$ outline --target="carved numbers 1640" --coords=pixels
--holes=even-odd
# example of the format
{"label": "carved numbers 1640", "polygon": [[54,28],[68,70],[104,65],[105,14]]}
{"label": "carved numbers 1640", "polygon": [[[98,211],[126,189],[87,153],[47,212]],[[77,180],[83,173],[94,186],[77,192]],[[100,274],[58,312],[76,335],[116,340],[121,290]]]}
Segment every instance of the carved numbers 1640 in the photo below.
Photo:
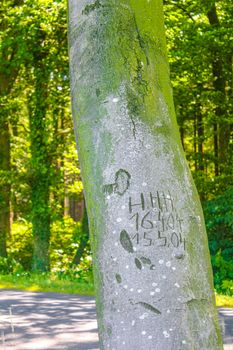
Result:
{"label": "carved numbers 1640", "polygon": [[185,249],[185,239],[183,236],[183,219],[180,218],[175,207],[174,201],[170,193],[166,193],[157,191],[156,194],[150,193],[146,194],[142,193],[136,198],[129,197],[128,208],[131,222],[130,225],[134,231],[130,238],[135,241],[136,244],[146,246],[153,246],[151,245],[169,247],[171,246],[177,248],[181,246]]}

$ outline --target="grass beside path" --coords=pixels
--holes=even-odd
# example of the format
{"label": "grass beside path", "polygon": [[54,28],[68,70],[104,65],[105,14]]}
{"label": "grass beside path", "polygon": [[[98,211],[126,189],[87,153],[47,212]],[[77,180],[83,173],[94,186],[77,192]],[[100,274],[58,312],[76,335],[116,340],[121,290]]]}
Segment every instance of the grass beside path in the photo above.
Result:
{"label": "grass beside path", "polygon": [[216,303],[218,307],[226,307],[233,308],[233,296],[221,295],[216,294]]}
{"label": "grass beside path", "polygon": [[59,278],[56,276],[45,274],[31,274],[26,276],[20,275],[0,275],[0,289],[6,288],[7,289],[18,289],[28,291],[49,292],[69,294],[94,295],[94,286],[92,282],[84,279],[78,278],[74,278],[70,279],[66,278]]}
{"label": "grass beside path", "polygon": [[[26,276],[22,275],[0,275],[0,289],[6,288],[7,289],[17,289],[29,291],[49,292],[69,294],[94,295],[94,286],[92,281],[87,279],[77,278],[71,278],[73,279],[65,278],[60,279],[56,276],[45,274],[31,274]],[[218,307],[233,307],[233,297],[229,296],[216,294],[216,303]]]}

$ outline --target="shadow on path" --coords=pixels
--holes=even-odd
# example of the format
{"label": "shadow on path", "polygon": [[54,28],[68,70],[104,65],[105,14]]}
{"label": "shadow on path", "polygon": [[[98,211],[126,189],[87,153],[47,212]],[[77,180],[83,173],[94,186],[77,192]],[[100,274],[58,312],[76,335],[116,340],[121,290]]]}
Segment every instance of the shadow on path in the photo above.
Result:
{"label": "shadow on path", "polygon": [[95,350],[99,349],[98,344],[97,327],[95,307],[95,302],[93,297],[47,293],[28,292],[12,290],[0,290],[0,315],[1,349],[6,350]]}
{"label": "shadow on path", "polygon": [[[48,293],[29,292],[14,290],[0,289],[0,349],[5,350],[99,350],[98,341],[96,315],[94,298],[85,296]],[[233,309],[219,308],[219,314],[222,331],[224,338],[224,350],[233,350]]]}

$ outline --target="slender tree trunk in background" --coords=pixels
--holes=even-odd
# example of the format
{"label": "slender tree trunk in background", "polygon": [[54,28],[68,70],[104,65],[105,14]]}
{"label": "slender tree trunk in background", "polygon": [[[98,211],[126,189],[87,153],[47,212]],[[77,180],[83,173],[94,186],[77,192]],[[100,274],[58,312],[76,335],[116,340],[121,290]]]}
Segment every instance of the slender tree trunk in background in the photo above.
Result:
{"label": "slender tree trunk in background", "polygon": [[[218,98],[219,100],[218,107],[215,108],[216,121],[214,125],[214,136],[215,156],[216,160],[215,169],[215,175],[219,175],[219,173],[224,173],[224,169],[227,163],[226,161],[228,153],[228,149],[230,140],[230,125],[226,118],[229,117],[225,115],[224,107],[220,107],[226,103],[226,90],[225,92],[226,82],[223,70],[223,61],[220,50],[214,47],[213,52],[212,70],[213,74],[213,84],[215,91],[219,94]],[[218,27],[220,26],[215,3],[210,9],[207,14],[208,19],[211,26]]]}
{"label": "slender tree trunk in background", "polygon": [[203,120],[201,112],[201,110],[199,110],[199,112],[197,116],[197,126],[198,144],[198,170],[204,171],[204,162],[203,158],[204,154],[203,144],[204,134]]}
{"label": "slender tree trunk in background", "polygon": [[197,145],[197,120],[196,116],[194,116],[193,123],[193,148],[195,164],[195,171],[199,170],[198,169],[198,162]]}
{"label": "slender tree trunk in background", "polygon": [[215,176],[219,176],[219,159],[218,161],[219,156],[218,155],[219,153],[218,148],[219,150],[218,143],[218,125],[216,121],[214,121],[213,124],[213,130],[214,146],[214,158],[215,156],[214,162],[215,172]]}
{"label": "slender tree trunk in background", "polygon": [[6,240],[10,233],[10,180],[9,176],[10,168],[10,138],[9,127],[7,119],[4,115],[4,106],[0,106],[1,110],[0,121],[0,174],[1,172],[0,179],[0,256],[7,257]]}
{"label": "slender tree trunk in background", "polygon": [[[204,149],[203,145],[204,141],[204,128],[202,112],[201,106],[200,97],[197,97],[196,102],[196,119],[195,117],[196,123],[196,131],[197,149],[198,153],[197,154],[197,170],[205,172],[204,171]],[[202,84],[199,84],[199,91],[202,91],[203,87],[202,88]]]}
{"label": "slender tree trunk in background", "polygon": [[50,231],[50,207],[49,203],[50,199],[50,166],[48,146],[46,118],[47,102],[47,83],[46,70],[42,59],[37,59],[35,65],[35,84],[34,91],[29,102],[30,137],[31,145],[31,186],[32,226],[34,242],[32,269],[36,271],[49,271],[49,253]]}
{"label": "slender tree trunk in background", "polygon": [[92,245],[97,302],[98,323],[101,349],[173,350],[217,350],[222,349],[222,344],[215,305],[210,260],[206,232],[200,202],[184,157],[175,116],[169,76],[162,8],[162,1],[133,0],[129,1],[97,0],[70,0],[69,4],[71,81],[75,129],[78,137],[79,154],[85,191]]}
{"label": "slender tree trunk in background", "polygon": [[80,244],[74,257],[73,261],[73,265],[79,265],[81,261],[81,259],[88,244],[89,239],[89,235],[88,218],[87,213],[86,206],[84,206],[84,210],[82,222],[82,235],[80,240]]}

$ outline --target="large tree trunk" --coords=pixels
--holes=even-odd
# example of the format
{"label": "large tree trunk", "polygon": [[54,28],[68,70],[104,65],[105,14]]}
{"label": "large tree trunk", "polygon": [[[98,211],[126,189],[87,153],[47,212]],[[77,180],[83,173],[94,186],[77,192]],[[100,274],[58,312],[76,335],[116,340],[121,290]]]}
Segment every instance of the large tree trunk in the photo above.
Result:
{"label": "large tree trunk", "polygon": [[162,8],[162,0],[147,1],[79,0],[70,0],[70,56],[74,123],[78,138],[80,160],[84,184],[93,251],[99,333],[101,349],[166,350],[174,349],[207,350],[220,350],[222,346],[215,305],[208,245],[203,217],[197,193],[189,172],[182,149],[175,116],[168,68]]}

